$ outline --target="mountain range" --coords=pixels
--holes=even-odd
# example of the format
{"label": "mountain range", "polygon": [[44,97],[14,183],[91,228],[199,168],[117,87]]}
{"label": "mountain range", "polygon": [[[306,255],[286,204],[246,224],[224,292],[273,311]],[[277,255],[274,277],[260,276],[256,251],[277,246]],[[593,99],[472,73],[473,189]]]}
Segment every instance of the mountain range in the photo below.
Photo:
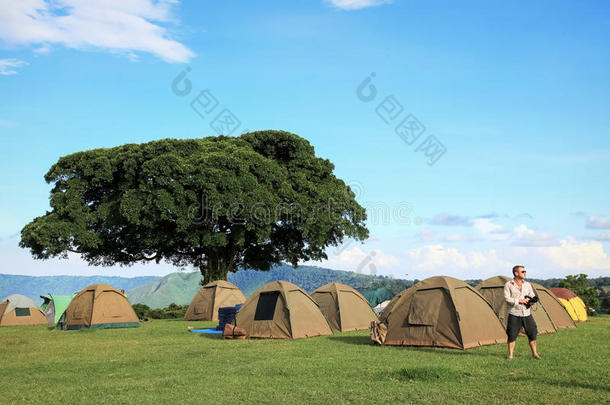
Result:
{"label": "mountain range", "polygon": [[[141,303],[153,308],[165,308],[171,303],[182,305],[188,305],[201,286],[202,278],[200,272],[174,272],[163,277],[147,276],[130,278],[124,277],[90,276],[29,276],[0,274],[0,300],[8,295],[16,293],[28,296],[38,303],[42,302],[39,296],[49,293],[65,295],[74,293],[91,284],[104,283],[126,291],[126,295],[132,304]],[[228,281],[238,286],[247,297],[262,285],[275,280],[284,280],[294,283],[308,292],[330,282],[339,282],[351,286],[364,294],[372,305],[389,298],[418,281],[403,280],[382,276],[367,275],[353,272],[334,270],[312,266],[300,266],[296,269],[286,264],[280,264],[267,271],[244,269],[228,274]],[[550,279],[548,280],[532,280],[549,287],[556,286],[560,279]],[[607,280],[599,278],[590,281],[605,284]],[[482,280],[465,280],[473,286]]]}
{"label": "mountain range", "polygon": [[[409,286],[412,282],[345,271],[334,270],[311,266],[300,266],[296,269],[286,264],[280,264],[267,271],[248,270],[242,269],[234,273],[229,273],[227,280],[237,286],[247,296],[266,283],[277,280],[289,281],[310,292],[321,286],[330,282],[338,282],[349,285],[360,291],[383,288],[396,293]],[[162,308],[167,306],[171,303],[182,305],[189,304],[196,293],[201,287],[201,275],[198,271],[190,273],[173,273],[127,292],[127,296],[131,303],[141,303],[153,308]]]}
{"label": "mountain range", "polygon": [[131,278],[115,276],[33,276],[0,274],[0,299],[12,294],[20,294],[31,298],[37,303],[41,303],[40,295],[45,295],[49,293],[59,295],[69,295],[79,291],[85,287],[92,284],[109,284],[120,290],[128,291],[140,286],[148,284],[160,278],[157,276],[144,276]]}
{"label": "mountain range", "polygon": [[[189,304],[196,293],[201,287],[202,278],[200,272],[175,272],[162,277],[151,276],[130,278],[124,277],[84,276],[29,276],[0,274],[0,299],[14,293],[25,295],[40,303],[40,296],[48,293],[65,295],[74,293],[91,284],[104,283],[126,291],[126,295],[132,304],[141,303],[153,308],[163,308],[172,303],[180,305]],[[228,281],[238,286],[247,297],[265,283],[277,280],[289,281],[310,292],[329,282],[340,282],[351,286],[360,291],[384,289],[395,293],[409,286],[413,283],[381,276],[367,275],[353,272],[334,270],[311,266],[300,266],[296,269],[286,264],[280,264],[267,271],[244,269],[228,274]]]}

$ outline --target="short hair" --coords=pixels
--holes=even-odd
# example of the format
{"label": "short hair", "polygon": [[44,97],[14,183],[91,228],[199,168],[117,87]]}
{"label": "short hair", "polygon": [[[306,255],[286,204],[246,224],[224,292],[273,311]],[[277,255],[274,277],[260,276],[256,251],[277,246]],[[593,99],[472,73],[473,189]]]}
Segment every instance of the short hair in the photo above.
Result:
{"label": "short hair", "polygon": [[513,275],[517,272],[519,268],[525,268],[525,266],[521,265],[517,265],[512,268]]}

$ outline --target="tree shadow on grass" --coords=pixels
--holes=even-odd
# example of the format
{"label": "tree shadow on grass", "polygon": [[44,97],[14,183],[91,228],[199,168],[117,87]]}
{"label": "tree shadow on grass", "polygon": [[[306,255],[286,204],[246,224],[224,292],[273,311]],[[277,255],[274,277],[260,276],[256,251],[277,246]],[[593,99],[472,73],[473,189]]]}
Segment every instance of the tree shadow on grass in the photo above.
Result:
{"label": "tree shadow on grass", "polygon": [[339,335],[330,336],[330,340],[334,341],[338,341],[343,343],[357,345],[362,345],[373,346],[373,342],[371,340],[369,336],[359,336]]}
{"label": "tree shadow on grass", "polygon": [[504,354],[500,355],[498,353],[490,352],[473,351],[473,349],[464,349],[466,350],[452,348],[434,347],[424,347],[408,346],[409,349],[416,351],[434,353],[444,353],[456,356],[466,356],[487,357],[491,357],[500,359],[504,359]]}
{"label": "tree shadow on grass", "polygon": [[607,381],[597,383],[595,382],[586,382],[575,380],[551,380],[541,376],[542,377],[528,377],[529,381],[535,382],[542,385],[550,385],[557,386],[562,388],[569,387],[577,387],[583,389],[587,389],[591,390],[600,391],[610,392],[610,386],[605,382]]}

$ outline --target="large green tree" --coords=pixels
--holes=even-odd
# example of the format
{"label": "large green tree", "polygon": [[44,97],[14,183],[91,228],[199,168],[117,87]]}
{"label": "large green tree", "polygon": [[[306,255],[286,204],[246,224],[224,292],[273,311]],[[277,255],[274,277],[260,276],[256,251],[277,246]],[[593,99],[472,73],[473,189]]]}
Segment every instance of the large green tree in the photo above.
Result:
{"label": "large green tree", "polygon": [[226,278],[228,272],[244,267],[266,270],[283,260],[296,266],[299,261],[325,259],[325,247],[340,244],[346,236],[362,241],[369,235],[365,226],[366,212],[355,200],[355,195],[345,183],[333,174],[334,166],[330,161],[315,156],[314,149],[306,139],[284,131],[258,131],[235,137],[222,136],[183,140],[170,139],[74,153],[59,159],[45,175],[45,180],[53,185],[50,198],[51,209],[22,228],[20,246],[29,249],[35,258],[67,257],[70,252],[76,253],[93,265],[130,265],[137,262],[166,261],[178,266],[192,265],[200,270],[206,282]]}

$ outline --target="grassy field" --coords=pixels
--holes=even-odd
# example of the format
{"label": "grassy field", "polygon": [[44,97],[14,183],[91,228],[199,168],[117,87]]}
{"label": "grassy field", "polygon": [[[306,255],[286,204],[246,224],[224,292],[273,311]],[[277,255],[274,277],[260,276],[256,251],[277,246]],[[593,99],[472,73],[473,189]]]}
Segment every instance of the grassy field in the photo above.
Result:
{"label": "grassy field", "polygon": [[371,403],[414,403],[418,402],[451,403],[610,403],[610,316],[598,316],[576,328],[538,337],[542,361],[531,360],[526,338],[518,338],[515,360],[505,360],[506,345],[495,345],[466,350],[372,346],[366,331],[291,341],[264,340],[234,341],[223,340],[217,335],[200,335],[187,332],[187,326],[206,327],[214,324],[177,321],[153,321],[135,329],[113,330],[58,331],[43,327],[0,327],[0,403],[7,403],[212,403],[272,403],[283,402],[332,403],[342,402]]}

